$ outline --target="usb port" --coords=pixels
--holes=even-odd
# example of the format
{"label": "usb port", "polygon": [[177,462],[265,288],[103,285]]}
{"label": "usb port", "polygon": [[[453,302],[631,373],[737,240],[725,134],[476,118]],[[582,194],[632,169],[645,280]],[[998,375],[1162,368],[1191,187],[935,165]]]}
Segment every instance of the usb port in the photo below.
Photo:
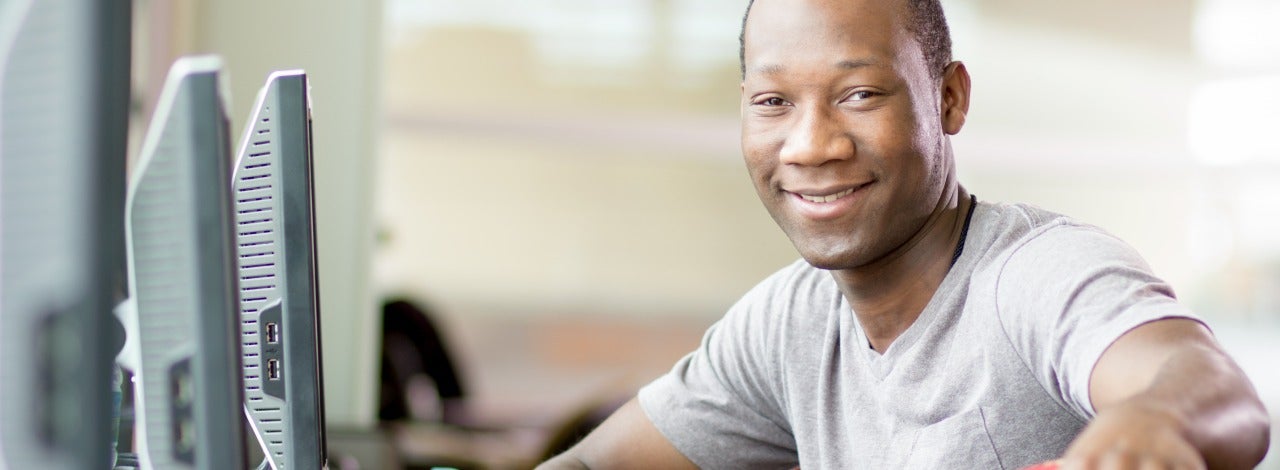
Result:
{"label": "usb port", "polygon": [[189,376],[176,376],[171,380],[173,399],[175,405],[185,407],[191,405],[193,400],[193,392]]}
{"label": "usb port", "polygon": [[267,359],[267,375],[268,379],[273,380],[278,380],[280,377],[280,371],[279,364],[277,359]]}
{"label": "usb port", "polygon": [[275,323],[269,322],[266,325],[266,342],[269,344],[275,344],[279,343],[280,335],[279,329],[279,325]]}

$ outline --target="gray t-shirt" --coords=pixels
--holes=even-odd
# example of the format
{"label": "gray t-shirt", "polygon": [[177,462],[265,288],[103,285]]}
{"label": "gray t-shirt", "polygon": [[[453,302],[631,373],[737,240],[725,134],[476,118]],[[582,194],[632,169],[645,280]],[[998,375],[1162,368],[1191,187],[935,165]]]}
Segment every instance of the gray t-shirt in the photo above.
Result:
{"label": "gray t-shirt", "polygon": [[705,333],[701,346],[639,392],[639,404],[658,429],[681,452],[702,468],[960,468],[1016,468],[1059,457],[1094,413],[1088,390],[1092,368],[1105,349],[1122,334],[1147,321],[1176,317],[1195,318],[1130,246],[1099,229],[1030,206],[978,203],[963,252],[917,320],[881,355],[873,350],[830,274],[799,261],[781,270],[751,290]]}

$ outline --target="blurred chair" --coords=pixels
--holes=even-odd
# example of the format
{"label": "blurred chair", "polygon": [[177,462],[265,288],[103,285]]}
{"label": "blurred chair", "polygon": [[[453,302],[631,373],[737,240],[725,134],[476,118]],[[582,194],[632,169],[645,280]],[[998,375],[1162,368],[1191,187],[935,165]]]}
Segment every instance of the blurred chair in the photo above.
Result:
{"label": "blurred chair", "polygon": [[429,310],[405,299],[393,299],[383,304],[383,316],[379,405],[378,416],[381,422],[405,420],[435,422],[456,425],[468,425],[465,389],[453,357],[441,332],[437,327]]}

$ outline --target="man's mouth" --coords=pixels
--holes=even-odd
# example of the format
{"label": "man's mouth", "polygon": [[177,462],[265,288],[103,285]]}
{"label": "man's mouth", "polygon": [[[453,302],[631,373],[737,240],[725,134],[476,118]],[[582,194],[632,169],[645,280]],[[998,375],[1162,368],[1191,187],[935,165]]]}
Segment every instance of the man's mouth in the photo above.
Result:
{"label": "man's mouth", "polygon": [[807,201],[815,203],[829,203],[837,200],[852,193],[861,186],[851,188],[832,194],[824,196],[810,195],[795,193],[801,198]]}
{"label": "man's mouth", "polygon": [[866,197],[866,188],[875,182],[868,181],[860,184],[804,187],[795,187],[783,190],[788,194],[789,207],[799,215],[807,219],[815,221],[829,220],[841,217],[855,210],[860,205],[860,201]]}

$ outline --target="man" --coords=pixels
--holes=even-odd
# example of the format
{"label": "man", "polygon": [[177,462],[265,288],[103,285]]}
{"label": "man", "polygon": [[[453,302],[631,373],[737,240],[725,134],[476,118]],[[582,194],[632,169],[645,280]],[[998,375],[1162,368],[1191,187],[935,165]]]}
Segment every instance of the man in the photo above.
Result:
{"label": "man", "polygon": [[957,183],[949,136],[961,131],[969,104],[970,80],[964,65],[950,60],[950,39],[937,0],[759,0],[749,10],[743,26],[742,145],[750,176],[764,205],[804,258],[759,284],[707,332],[703,344],[569,451],[544,465],[548,468],[994,468],[1016,468],[1061,458],[1064,468],[1249,468],[1261,460],[1268,446],[1269,420],[1250,383],[1202,325],[1126,244],[1096,228],[1033,207],[979,202]]}

